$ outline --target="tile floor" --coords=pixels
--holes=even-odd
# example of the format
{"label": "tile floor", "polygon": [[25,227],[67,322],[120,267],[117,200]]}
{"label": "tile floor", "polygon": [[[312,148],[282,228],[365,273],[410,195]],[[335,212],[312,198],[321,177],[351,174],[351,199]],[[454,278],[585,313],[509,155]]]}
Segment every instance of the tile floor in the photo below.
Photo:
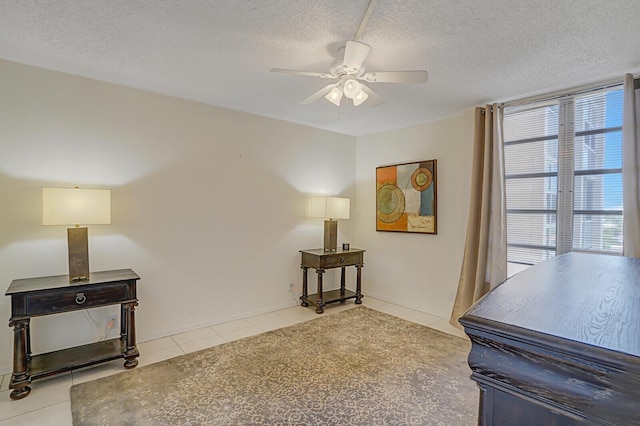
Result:
{"label": "tile floor", "polygon": [[[31,395],[22,400],[10,401],[8,386],[10,374],[0,375],[0,426],[29,425],[72,425],[72,420],[69,390],[72,385],[123,372],[121,360],[71,372],[48,379],[39,380],[33,383]],[[139,367],[181,355],[264,332],[313,319],[318,317],[312,308],[294,307],[289,308],[248,318],[232,321],[138,344],[139,354]],[[368,297],[363,299],[363,304],[371,308],[448,333],[464,337],[464,333],[448,324],[448,320],[443,318]],[[325,309],[324,316],[355,307],[355,303],[351,302],[341,305],[331,305]]]}

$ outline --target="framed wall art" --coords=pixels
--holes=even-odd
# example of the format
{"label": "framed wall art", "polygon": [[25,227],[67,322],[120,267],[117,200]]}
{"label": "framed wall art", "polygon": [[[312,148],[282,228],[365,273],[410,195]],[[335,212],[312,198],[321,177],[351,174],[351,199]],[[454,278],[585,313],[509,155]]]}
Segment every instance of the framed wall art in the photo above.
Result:
{"label": "framed wall art", "polygon": [[437,160],[431,160],[376,167],[376,231],[385,231],[437,234]]}

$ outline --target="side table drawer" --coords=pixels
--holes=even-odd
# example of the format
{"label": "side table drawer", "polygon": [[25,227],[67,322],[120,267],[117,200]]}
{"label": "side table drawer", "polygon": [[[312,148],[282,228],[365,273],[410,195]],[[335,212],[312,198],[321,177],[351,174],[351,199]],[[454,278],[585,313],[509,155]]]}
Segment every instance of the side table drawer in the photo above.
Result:
{"label": "side table drawer", "polygon": [[81,287],[53,292],[38,293],[38,292],[31,293],[26,295],[26,307],[27,315],[31,316],[44,315],[59,312],[66,312],[74,310],[117,303],[128,299],[131,297],[128,290],[129,286],[125,281],[107,286],[100,286],[92,285],[91,288]]}
{"label": "side table drawer", "polygon": [[348,266],[357,264],[362,263],[362,252],[356,252],[354,253],[342,253],[334,255],[324,257],[322,260],[323,266],[326,268],[331,268],[343,266]]}

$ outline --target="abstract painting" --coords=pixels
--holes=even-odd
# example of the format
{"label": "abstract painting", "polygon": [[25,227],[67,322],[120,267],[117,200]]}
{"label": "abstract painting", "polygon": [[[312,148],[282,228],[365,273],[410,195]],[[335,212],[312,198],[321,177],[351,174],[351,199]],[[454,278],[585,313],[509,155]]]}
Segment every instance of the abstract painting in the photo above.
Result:
{"label": "abstract painting", "polygon": [[437,234],[437,160],[432,160],[376,167],[376,231],[388,231]]}

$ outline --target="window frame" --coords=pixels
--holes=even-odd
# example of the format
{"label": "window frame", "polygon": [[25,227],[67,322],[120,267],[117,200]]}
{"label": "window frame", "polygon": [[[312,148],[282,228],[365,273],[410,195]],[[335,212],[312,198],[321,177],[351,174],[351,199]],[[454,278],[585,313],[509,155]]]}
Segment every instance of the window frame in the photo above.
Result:
{"label": "window frame", "polygon": [[[607,93],[621,90],[622,84],[606,87],[586,93],[574,93],[541,102],[532,102],[528,104],[521,104],[510,111],[508,106],[505,110],[505,116],[548,107],[557,104],[557,134],[553,134],[512,140],[504,140],[504,148],[519,144],[545,142],[545,155],[548,155],[546,141],[557,140],[557,171],[548,171],[545,164],[545,172],[514,173],[505,176],[505,188],[508,188],[508,182],[513,179],[534,178],[556,179],[555,204],[553,200],[552,180],[545,182],[545,186],[541,194],[544,198],[546,208],[507,208],[507,228],[510,216],[521,214],[544,215],[541,237],[542,244],[529,244],[521,242],[510,242],[507,234],[508,264],[531,265],[531,263],[509,259],[509,249],[528,249],[539,250],[542,258],[547,258],[550,252],[554,252],[556,256],[571,251],[617,255],[622,255],[622,252],[597,249],[574,248],[574,234],[576,217],[583,217],[588,219],[580,219],[581,226],[589,222],[591,227],[599,226],[600,231],[605,229],[602,223],[598,224],[597,217],[618,216],[623,217],[623,210],[600,208],[594,205],[581,205],[581,209],[575,210],[576,194],[576,179],[581,177],[589,184],[588,178],[622,173],[622,168],[607,168],[603,165],[597,169],[597,162],[591,154],[586,157],[587,165],[577,170],[575,163],[576,152],[576,140],[582,138],[583,145],[592,142],[591,150],[595,153],[595,138],[599,135],[622,131],[622,125],[607,127],[606,121],[601,128],[588,128],[576,132],[575,119],[578,99],[599,92]],[[555,215],[555,245],[551,244],[550,229],[553,225],[553,215]],[[584,197],[579,199],[590,203],[590,197]],[[601,236],[600,249],[606,241]],[[552,115],[553,109],[544,113]],[[588,225],[581,232],[587,232]],[[588,241],[581,238],[577,241]]]}

